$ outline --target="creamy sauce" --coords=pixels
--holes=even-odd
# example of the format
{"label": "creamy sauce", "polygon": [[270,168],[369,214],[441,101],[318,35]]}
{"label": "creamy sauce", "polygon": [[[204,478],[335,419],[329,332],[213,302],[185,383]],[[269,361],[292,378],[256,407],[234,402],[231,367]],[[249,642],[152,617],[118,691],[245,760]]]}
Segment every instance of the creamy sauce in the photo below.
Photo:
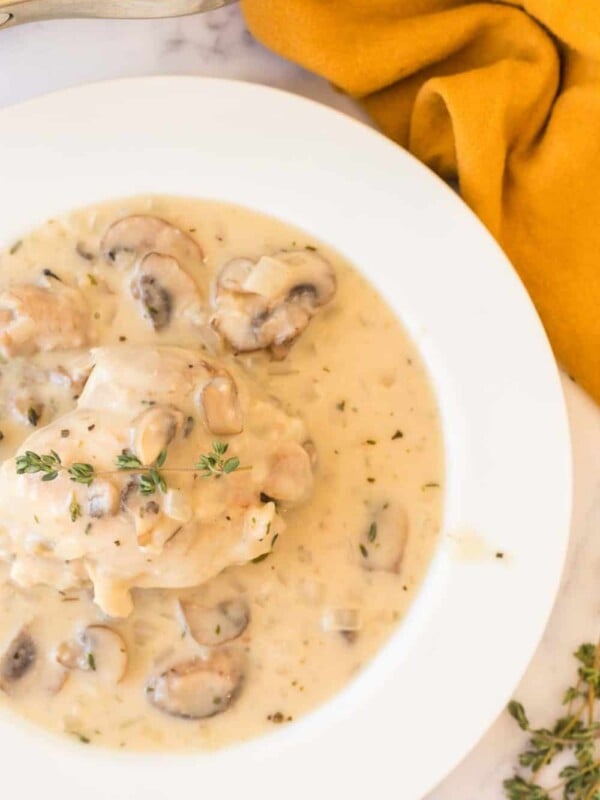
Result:
{"label": "creamy sauce", "polygon": [[[362,276],[333,251],[301,231],[247,210],[209,201],[153,197],[114,202],[52,220],[0,254],[0,289],[31,283],[52,291],[77,290],[77,301],[52,299],[61,323],[42,332],[50,350],[7,357],[0,371],[0,456],[3,460],[0,541],[0,657],[24,627],[36,647],[35,663],[17,680],[4,683],[0,704],[46,727],[94,744],[131,749],[214,748],[259,734],[279,724],[288,724],[332,696],[372,658],[404,617],[424,576],[436,544],[441,515],[442,438],[435,400],[419,355],[387,305]],[[180,524],[147,530],[141,510],[132,529],[131,515],[89,517],[89,486],[71,482],[64,470],[54,481],[42,483],[40,473],[16,476],[14,456],[26,447],[39,453],[57,449],[64,464],[90,461],[98,472],[111,468],[115,453],[130,446],[122,431],[147,408],[175,405],[185,420],[194,413],[202,357],[234,377],[245,422],[243,434],[213,435],[198,418],[191,435],[183,436],[183,421],[169,447],[166,467],[190,466],[217,441],[227,442],[243,468],[216,479],[166,471],[168,486],[184,506]],[[331,264],[337,283],[335,294],[312,316],[283,360],[262,350],[234,355],[208,324],[215,307],[215,277],[227,261],[307,248]],[[204,250],[204,263],[181,263],[197,294],[175,299],[169,323],[157,329],[130,290],[131,270],[101,257],[101,240],[112,223],[131,214],[155,214],[187,232]],[[148,693],[163,691],[155,679],[176,664],[233,652],[242,677],[227,710],[205,719],[180,719],[153,705]],[[182,614],[181,601],[206,609],[242,598],[250,620],[239,636],[225,644],[198,644]],[[105,653],[86,650],[77,667],[65,669],[54,660],[61,643],[78,642],[81,631],[95,623],[120,633],[126,653],[123,675],[103,669]],[[287,503],[257,494],[284,471],[269,473],[282,447],[305,447],[313,463],[294,484]],[[164,378],[190,357],[194,379]],[[65,318],[75,305],[83,323]],[[128,475],[113,477],[121,494]],[[160,490],[148,498],[160,500],[162,516],[165,500]],[[221,616],[208,621],[221,635]],[[74,501],[79,508],[72,522],[69,509]]]}

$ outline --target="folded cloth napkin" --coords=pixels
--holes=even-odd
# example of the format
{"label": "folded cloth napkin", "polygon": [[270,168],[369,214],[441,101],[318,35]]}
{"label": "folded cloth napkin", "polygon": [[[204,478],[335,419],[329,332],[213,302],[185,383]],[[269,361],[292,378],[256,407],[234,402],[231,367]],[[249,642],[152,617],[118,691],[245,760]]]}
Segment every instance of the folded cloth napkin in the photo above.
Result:
{"label": "folded cloth napkin", "polygon": [[527,0],[512,3],[468,2],[461,0],[241,0],[251,32],[273,50],[322,75],[361,102],[383,131],[445,178],[458,180],[461,194],[501,244],[516,267],[535,302],[558,357],[570,374],[600,402],[600,3],[596,0]]}

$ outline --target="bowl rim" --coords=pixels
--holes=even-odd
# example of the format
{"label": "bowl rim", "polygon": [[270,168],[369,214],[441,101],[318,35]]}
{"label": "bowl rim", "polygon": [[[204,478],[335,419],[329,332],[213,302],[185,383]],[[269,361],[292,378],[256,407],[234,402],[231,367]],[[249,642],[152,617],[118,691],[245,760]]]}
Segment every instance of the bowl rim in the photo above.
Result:
{"label": "bowl rim", "polygon": [[[112,197],[153,192],[206,196],[246,205],[301,227],[336,248],[370,278],[401,318],[428,366],[441,406],[446,452],[444,532],[434,562],[406,621],[363,673],[331,701],[284,730],[214,753],[139,755],[75,746],[1,714],[0,729],[8,781],[26,780],[33,791],[70,800],[84,789],[91,800],[105,796],[103,786],[110,785],[112,798],[157,797],[199,778],[222,798],[255,783],[266,800],[285,790],[290,797],[303,797],[315,785],[360,797],[372,786],[375,772],[381,797],[418,798],[434,786],[477,740],[506,702],[541,637],[557,590],[567,545],[571,503],[570,441],[564,400],[555,362],[538,316],[507,258],[477,218],[441,180],[406,152],[366,125],[318,103],[279,90],[244,82],[187,76],[160,76],[101,82],[63,90],[0,110],[0,150],[10,155],[0,163],[0,240],[7,242],[48,215]],[[436,709],[436,725],[426,724],[423,697]],[[488,556],[469,557],[469,542],[476,539]],[[33,752],[38,768],[22,773]],[[309,769],[298,769],[299,746]],[[404,256],[394,260],[400,238]],[[395,766],[402,747],[402,768]]]}

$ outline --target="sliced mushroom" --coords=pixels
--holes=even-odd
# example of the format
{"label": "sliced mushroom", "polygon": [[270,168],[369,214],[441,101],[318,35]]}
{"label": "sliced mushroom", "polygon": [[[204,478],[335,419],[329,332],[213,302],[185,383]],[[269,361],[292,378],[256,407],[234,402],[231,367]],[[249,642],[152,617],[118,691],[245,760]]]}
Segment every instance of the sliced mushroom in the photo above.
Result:
{"label": "sliced mushroom", "polygon": [[181,262],[203,262],[203,253],[199,245],[189,235],[165,220],[151,215],[133,215],[121,219],[111,225],[105,233],[101,243],[101,251],[105,260],[121,269],[127,269],[138,259],[151,252],[173,257]]}
{"label": "sliced mushroom", "polygon": [[250,618],[250,612],[247,602],[242,598],[235,598],[218,603],[215,607],[204,607],[192,601],[180,601],[181,612],[191,636],[201,645],[212,646],[220,645],[233,640],[240,636],[248,626]]}
{"label": "sliced mushroom", "polygon": [[322,617],[322,627],[325,632],[335,632],[340,636],[349,644],[354,643],[358,637],[360,631],[362,627],[362,623],[360,610],[355,608],[331,608],[325,610]]}
{"label": "sliced mushroom", "polygon": [[212,433],[218,435],[230,435],[242,433],[243,428],[243,416],[239,402],[237,388],[234,380],[229,374],[225,373],[216,376],[203,385],[201,392],[201,400],[207,428]]}
{"label": "sliced mushroom", "polygon": [[291,441],[283,444],[271,457],[268,474],[262,486],[263,493],[269,497],[281,502],[293,504],[301,502],[311,491],[313,483],[313,476],[310,456],[307,452],[299,443]]}
{"label": "sliced mushroom", "polygon": [[205,317],[202,307],[197,285],[183,269],[175,258],[157,253],[149,253],[139,263],[132,278],[130,286],[132,295],[140,304],[144,317],[149,320],[154,329],[158,331],[167,327],[173,317],[186,318],[199,325],[204,321]]}
{"label": "sliced mushroom", "polygon": [[158,709],[173,716],[188,719],[201,719],[211,717],[226,710],[238,694],[241,686],[243,674],[239,657],[229,651],[222,650],[213,652],[207,659],[196,658],[177,664],[149,681],[146,690],[149,701]]}
{"label": "sliced mushroom", "polygon": [[[150,322],[155,330],[160,330],[166,327],[170,322],[172,306],[172,296],[159,281],[156,276],[145,270],[140,270],[131,281],[131,292],[133,297],[140,302],[144,315]],[[166,257],[153,255],[153,259],[160,258],[161,262],[167,261]],[[168,261],[173,261],[169,257]]]}
{"label": "sliced mushroom", "polygon": [[10,642],[0,661],[0,688],[5,688],[9,685],[21,679],[30,669],[35,663],[37,656],[37,647],[29,632],[24,627]]}
{"label": "sliced mushroom", "polygon": [[400,571],[403,556],[408,535],[408,518],[404,508],[395,503],[390,503],[385,505],[370,523],[362,535],[359,544],[361,564],[365,570],[378,570],[396,573]]}
{"label": "sliced mushroom", "polygon": [[58,647],[55,654],[56,661],[65,668],[70,670],[77,669],[85,671],[93,671],[101,681],[112,684],[120,682],[126,672],[128,661],[127,650],[122,636],[115,630],[103,625],[89,625],[76,640],[61,643]]}
{"label": "sliced mushroom", "polygon": [[306,327],[319,308],[331,301],[336,291],[336,278],[330,263],[312,250],[292,250],[261,257],[257,262],[246,259],[235,259],[225,265],[218,276],[215,297],[216,308],[212,323],[237,352],[242,352],[268,348],[275,357],[284,357],[291,345]]}
{"label": "sliced mushroom", "polygon": [[182,427],[184,423],[184,416],[180,411],[166,406],[152,406],[144,411],[135,418],[132,424],[131,435],[132,450],[144,465],[149,465],[155,462],[162,450],[166,448],[173,439],[176,434],[178,427]]}
{"label": "sliced mushroom", "polygon": [[106,516],[113,516],[118,513],[120,504],[120,493],[116,486],[108,480],[99,478],[95,480],[87,489],[87,513],[90,517],[99,518]]}

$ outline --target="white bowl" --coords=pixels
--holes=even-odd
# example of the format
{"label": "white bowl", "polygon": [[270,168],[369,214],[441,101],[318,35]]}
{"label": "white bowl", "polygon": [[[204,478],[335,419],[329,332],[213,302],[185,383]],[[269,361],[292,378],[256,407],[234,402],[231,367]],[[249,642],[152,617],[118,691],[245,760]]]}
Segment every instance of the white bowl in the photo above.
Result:
{"label": "white bowl", "polygon": [[337,248],[365,273],[391,304],[419,346],[432,374],[443,417],[447,468],[444,528],[438,552],[416,604],[393,638],[357,680],[325,706],[296,723],[263,738],[215,753],[130,755],[67,743],[4,714],[0,720],[3,790],[20,788],[20,796],[67,800],[161,800],[181,794],[224,798],[247,795],[273,800],[329,796],[415,799],[423,795],[467,752],[507,701],[542,633],[557,587],[568,538],[571,478],[568,427],[556,367],[536,313],[508,261],[477,219],[441,181],[393,143],[349,118],[296,96],[249,84],[184,77],[163,77],[102,83],[55,94],[0,111],[0,243],[7,244],[49,216],[104,199],[145,192],[206,196],[240,203],[298,225]]}

